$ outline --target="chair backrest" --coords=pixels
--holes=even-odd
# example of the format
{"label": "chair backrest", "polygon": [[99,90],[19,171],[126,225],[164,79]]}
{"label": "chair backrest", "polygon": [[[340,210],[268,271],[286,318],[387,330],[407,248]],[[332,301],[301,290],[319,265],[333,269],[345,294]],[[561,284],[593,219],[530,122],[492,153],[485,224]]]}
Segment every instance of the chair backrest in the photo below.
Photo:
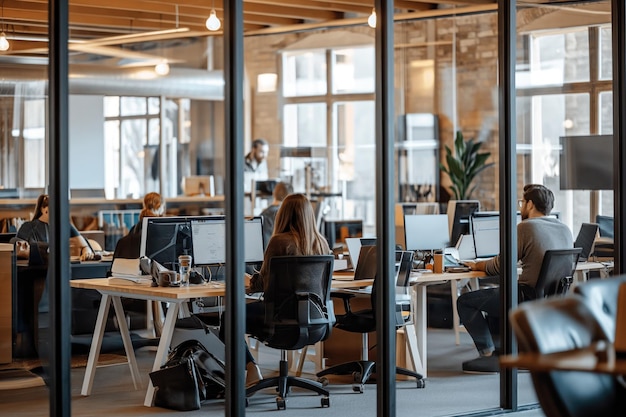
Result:
{"label": "chair backrest", "polygon": [[316,256],[288,256],[274,257],[270,259],[270,271],[267,289],[264,294],[265,312],[265,343],[274,348],[294,350],[324,340],[328,337],[335,322],[333,304],[330,298],[330,292],[334,257],[330,255],[318,255]]}
{"label": "chair backrest", "polygon": [[540,272],[535,288],[536,298],[541,298],[553,295],[566,293],[569,288],[577,265],[579,256],[581,252],[581,248],[572,248],[568,249],[547,250],[544,255]]}
{"label": "chair backrest", "polygon": [[[522,304],[510,314],[511,325],[518,341],[520,352],[547,354],[587,347],[598,341],[607,339],[605,333],[591,312],[584,298],[571,293],[566,297],[562,297],[530,301]],[[624,415],[624,392],[613,376],[588,372],[555,371],[551,372],[531,372],[536,393],[542,408],[547,417],[557,416],[561,417],[606,416]]]}
{"label": "chair backrest", "polygon": [[581,284],[574,287],[574,293],[578,294],[587,300],[587,304],[596,319],[605,332],[609,341],[613,342],[615,337],[618,296],[619,287],[626,282],[626,276],[612,277],[604,279],[595,279]]}

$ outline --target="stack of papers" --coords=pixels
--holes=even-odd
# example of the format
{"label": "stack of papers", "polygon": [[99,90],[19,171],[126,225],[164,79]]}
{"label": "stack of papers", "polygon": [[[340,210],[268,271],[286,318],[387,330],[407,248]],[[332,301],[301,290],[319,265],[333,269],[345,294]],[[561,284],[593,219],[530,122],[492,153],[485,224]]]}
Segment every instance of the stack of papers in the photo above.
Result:
{"label": "stack of papers", "polygon": [[119,284],[135,284],[152,283],[152,277],[148,275],[142,275],[140,268],[140,259],[132,259],[116,258],[113,262],[111,270],[111,277],[109,278],[109,282]]}

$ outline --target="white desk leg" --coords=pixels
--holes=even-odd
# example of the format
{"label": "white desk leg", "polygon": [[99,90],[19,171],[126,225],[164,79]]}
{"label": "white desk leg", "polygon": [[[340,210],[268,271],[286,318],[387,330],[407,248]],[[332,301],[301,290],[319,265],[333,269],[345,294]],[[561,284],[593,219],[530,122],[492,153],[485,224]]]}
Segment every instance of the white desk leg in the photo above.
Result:
{"label": "white desk leg", "polygon": [[[164,364],[167,357],[180,305],[179,303],[170,302],[166,317],[162,331],[153,366],[152,371],[156,371]],[[153,402],[155,389],[150,379],[149,382],[144,402],[144,406],[151,407]]]}
{"label": "white desk leg", "polygon": [[460,283],[461,285],[461,280],[451,280],[450,283],[451,292],[452,312],[453,326],[455,337],[455,343],[457,346],[460,345],[460,319],[458,315],[457,308],[457,303],[459,288]]}
{"label": "white desk leg", "polygon": [[100,305],[90,348],[85,374],[81,391],[81,395],[86,396],[90,396],[92,387],[102,342],[110,305],[110,295],[102,294]]}
{"label": "white desk leg", "polygon": [[411,360],[412,369],[418,373],[422,373],[423,372],[417,371],[418,367],[423,371],[424,367],[419,357],[419,351],[417,346],[417,342],[415,325],[411,323],[404,326],[404,330],[406,343],[408,347],[410,362]]}
{"label": "white desk leg", "polygon": [[120,296],[112,296],[112,301],[115,311],[120,332],[123,342],[134,386],[137,389],[142,387],[141,377],[139,371],[129,331]]}
{"label": "white desk leg", "polygon": [[416,347],[417,357],[414,357],[414,368],[416,372],[421,374],[425,379],[427,376],[427,297],[426,285],[414,285],[413,310],[413,321],[415,324]]}

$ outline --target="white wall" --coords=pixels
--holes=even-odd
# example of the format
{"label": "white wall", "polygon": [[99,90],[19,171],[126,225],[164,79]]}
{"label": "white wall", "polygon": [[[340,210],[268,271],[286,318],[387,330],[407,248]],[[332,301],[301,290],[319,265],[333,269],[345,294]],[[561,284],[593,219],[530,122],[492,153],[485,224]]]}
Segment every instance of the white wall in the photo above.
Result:
{"label": "white wall", "polygon": [[69,188],[100,188],[104,189],[105,185],[104,158],[104,119],[103,96],[77,95],[69,95]]}

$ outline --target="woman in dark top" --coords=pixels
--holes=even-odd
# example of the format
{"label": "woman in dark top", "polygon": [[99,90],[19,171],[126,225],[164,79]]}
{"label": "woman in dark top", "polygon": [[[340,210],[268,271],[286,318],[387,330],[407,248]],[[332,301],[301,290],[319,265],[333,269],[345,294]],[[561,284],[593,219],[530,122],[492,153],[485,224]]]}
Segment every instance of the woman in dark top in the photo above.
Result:
{"label": "woman in dark top", "polygon": [[[45,243],[49,243],[49,195],[43,194],[38,197],[35,210],[32,220],[24,223],[17,232],[16,239],[16,245],[18,253],[18,257],[28,257],[31,244]],[[84,237],[79,232],[74,226],[70,224],[70,244],[80,247],[80,260],[87,260],[93,259],[95,254]]]}
{"label": "woman in dark top", "polygon": [[[251,276],[246,273],[246,280],[249,280],[248,293],[264,292],[268,284],[267,279],[270,274],[270,258],[277,256],[326,255],[332,253],[326,240],[317,230],[314,211],[307,197],[302,194],[290,194],[283,201],[276,215],[274,230],[264,254],[264,260],[260,272]],[[246,304],[246,327],[250,329],[264,326],[265,306],[263,300]],[[252,355],[248,352],[247,356],[248,360],[247,369],[248,374],[246,380],[248,386],[262,378],[257,366],[254,362]]]}

